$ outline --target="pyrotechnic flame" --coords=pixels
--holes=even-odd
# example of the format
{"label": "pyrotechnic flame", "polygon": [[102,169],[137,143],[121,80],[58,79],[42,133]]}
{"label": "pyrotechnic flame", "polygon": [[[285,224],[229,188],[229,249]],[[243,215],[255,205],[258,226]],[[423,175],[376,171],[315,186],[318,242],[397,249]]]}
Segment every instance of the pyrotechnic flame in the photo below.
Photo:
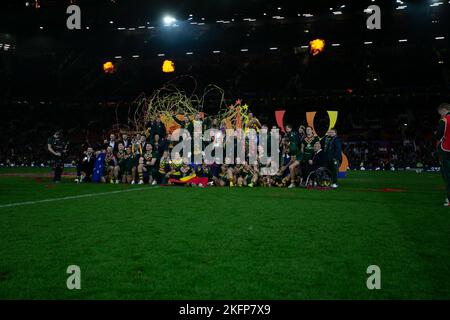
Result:
{"label": "pyrotechnic flame", "polygon": [[175,71],[174,63],[170,60],[165,60],[163,63],[162,67],[162,71],[165,73],[171,73]]}
{"label": "pyrotechnic flame", "polygon": [[324,51],[325,45],[325,40],[321,39],[315,39],[310,42],[310,51],[313,56],[315,56],[319,54]]}
{"label": "pyrotechnic flame", "polygon": [[103,69],[105,73],[114,73],[115,71],[115,67],[113,63],[109,61],[103,64]]}

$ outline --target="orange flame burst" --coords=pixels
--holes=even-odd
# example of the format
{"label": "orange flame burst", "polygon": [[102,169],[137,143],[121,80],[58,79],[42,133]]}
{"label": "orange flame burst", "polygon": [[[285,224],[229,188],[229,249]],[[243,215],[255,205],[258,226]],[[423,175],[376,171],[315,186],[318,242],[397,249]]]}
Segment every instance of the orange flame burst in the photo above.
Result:
{"label": "orange flame burst", "polygon": [[170,60],[165,60],[163,63],[162,67],[162,71],[165,73],[171,73],[175,71],[174,62]]}
{"label": "orange flame burst", "polygon": [[321,39],[315,39],[310,42],[310,51],[313,56],[315,56],[319,54],[324,51],[325,45],[325,40]]}
{"label": "orange flame burst", "polygon": [[113,63],[109,61],[103,64],[103,71],[108,74],[111,74],[115,72],[115,67]]}

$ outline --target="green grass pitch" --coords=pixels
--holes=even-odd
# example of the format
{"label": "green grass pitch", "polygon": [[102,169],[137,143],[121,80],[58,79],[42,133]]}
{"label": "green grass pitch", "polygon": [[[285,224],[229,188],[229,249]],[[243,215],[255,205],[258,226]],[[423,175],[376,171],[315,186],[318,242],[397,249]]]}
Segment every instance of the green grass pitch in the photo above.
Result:
{"label": "green grass pitch", "polygon": [[[83,184],[78,186],[67,179],[61,185],[52,185],[49,179],[29,176],[14,176],[10,173],[23,173],[27,171],[1,169],[0,177],[0,299],[433,299],[450,299],[450,208],[443,208],[444,188],[439,174],[407,172],[349,172],[346,179],[341,180],[339,189],[330,191],[268,188],[213,188],[163,187]],[[381,290],[367,290],[367,268],[370,264],[381,267]],[[78,265],[81,269],[81,290],[67,290],[68,265]],[[40,200],[65,198],[57,201],[35,202]],[[18,207],[5,204],[29,202]]]}

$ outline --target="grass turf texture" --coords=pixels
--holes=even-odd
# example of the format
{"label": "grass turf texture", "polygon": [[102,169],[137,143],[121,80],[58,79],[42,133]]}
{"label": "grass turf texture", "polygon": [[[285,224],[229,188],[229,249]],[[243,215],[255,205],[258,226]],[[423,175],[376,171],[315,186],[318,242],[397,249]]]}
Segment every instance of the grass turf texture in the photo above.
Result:
{"label": "grass turf texture", "polygon": [[[268,188],[224,188],[150,187],[132,192],[0,208],[0,299],[322,299],[450,299],[450,208],[443,208],[444,188],[439,174],[399,172],[350,172],[347,179],[342,180],[338,190],[328,191]],[[0,205],[11,203],[137,188],[141,186],[74,184],[67,178],[63,184],[53,186],[48,179],[8,176],[10,169],[0,172]],[[366,286],[366,267],[374,264],[381,267],[382,290],[369,291]],[[73,264],[81,266],[81,290],[66,289],[67,267]],[[381,192],[384,188],[401,189],[405,192]]]}

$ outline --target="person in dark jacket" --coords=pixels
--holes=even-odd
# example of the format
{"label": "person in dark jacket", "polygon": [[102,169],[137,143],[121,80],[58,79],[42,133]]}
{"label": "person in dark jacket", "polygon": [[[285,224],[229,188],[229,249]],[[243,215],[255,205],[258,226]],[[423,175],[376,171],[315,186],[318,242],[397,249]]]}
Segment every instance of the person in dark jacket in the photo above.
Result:
{"label": "person in dark jacket", "polygon": [[150,130],[150,140],[153,140],[155,135],[157,135],[162,139],[166,139],[167,134],[166,129],[166,128],[160,117],[157,117],[155,121],[149,123],[147,126]]}
{"label": "person in dark jacket", "polygon": [[[131,146],[132,143],[130,137],[129,139],[128,134],[124,133],[122,135],[122,140],[117,143],[117,145],[120,143],[122,143],[125,148]],[[117,153],[118,149],[116,152]]]}
{"label": "person in dark jacket", "polygon": [[116,139],[116,135],[114,134],[110,134],[110,140],[106,139],[104,142],[103,148],[106,150],[109,146],[113,148],[113,152],[116,153],[118,150],[118,143]]}
{"label": "person in dark jacket", "polygon": [[91,178],[93,173],[95,161],[96,156],[95,158],[94,150],[92,147],[88,147],[87,149],[80,158],[77,165],[77,177],[75,180],[76,183],[81,183],[85,181],[91,181]]}
{"label": "person in dark jacket", "polygon": [[321,144],[319,141],[314,144],[314,154],[308,163],[311,169],[311,171],[315,171],[320,168],[323,167],[327,167],[328,165],[328,156],[322,149]]}
{"label": "person in dark jacket", "polygon": [[338,170],[342,161],[342,144],[341,140],[337,136],[337,130],[333,128],[328,131],[326,136],[321,140],[323,141],[322,145],[323,151],[327,154],[328,160],[328,166],[327,166],[330,171],[332,175],[332,188],[338,188],[337,182],[338,174]]}
{"label": "person in dark jacket", "polygon": [[47,148],[51,155],[52,163],[52,167],[54,171],[54,176],[53,181],[56,183],[60,183],[62,174],[64,169],[64,156],[67,151],[68,144],[63,138],[62,132],[59,129],[54,135],[47,140]]}

